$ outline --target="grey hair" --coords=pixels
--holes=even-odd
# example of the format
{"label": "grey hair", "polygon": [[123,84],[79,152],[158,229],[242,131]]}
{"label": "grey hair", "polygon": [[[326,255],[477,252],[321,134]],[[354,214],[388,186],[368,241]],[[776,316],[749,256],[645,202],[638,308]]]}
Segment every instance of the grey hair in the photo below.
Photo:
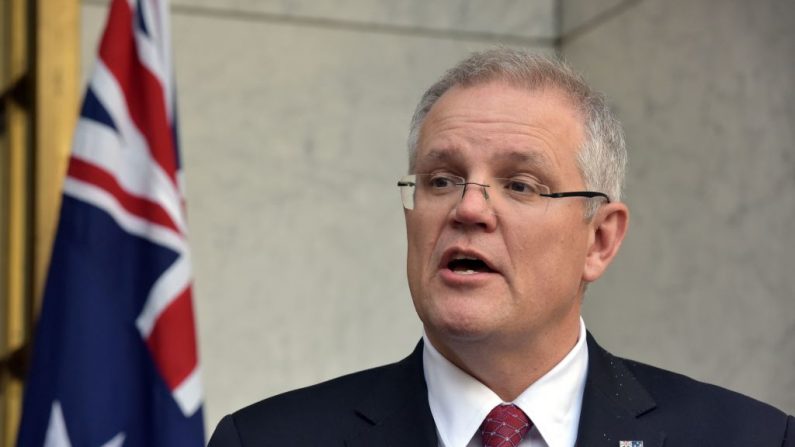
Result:
{"label": "grey hair", "polygon": [[[585,141],[577,156],[578,168],[588,189],[606,193],[612,201],[620,201],[623,187],[627,160],[627,154],[623,130],[619,122],[610,110],[603,95],[592,90],[581,76],[563,61],[536,54],[530,54],[517,50],[500,47],[473,54],[449,70],[422,95],[412,118],[408,140],[409,158],[409,172],[414,172],[417,147],[423,122],[435,102],[449,89],[459,85],[465,87],[500,80],[532,91],[544,88],[556,88],[562,90],[572,101],[584,118]],[[586,212],[586,217],[591,218],[600,204],[597,200],[590,200]]]}

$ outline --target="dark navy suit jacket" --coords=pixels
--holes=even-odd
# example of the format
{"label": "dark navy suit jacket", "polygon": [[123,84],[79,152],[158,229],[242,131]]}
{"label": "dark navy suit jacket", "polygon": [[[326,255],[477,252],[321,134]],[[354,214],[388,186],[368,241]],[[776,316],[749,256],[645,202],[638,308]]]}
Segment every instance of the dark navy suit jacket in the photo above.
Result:
{"label": "dark navy suit jacket", "polygon": [[[679,446],[762,447],[795,447],[795,419],[768,405],[728,390],[693,380],[684,376],[625,359],[615,357],[600,347],[588,333],[589,363],[578,434],[577,447],[620,446],[620,441],[643,441],[643,447]],[[438,447],[437,433],[428,402],[422,363],[422,342],[411,355],[398,363],[356,373],[313,386],[269,398],[224,417],[210,440],[209,447],[267,446]]]}

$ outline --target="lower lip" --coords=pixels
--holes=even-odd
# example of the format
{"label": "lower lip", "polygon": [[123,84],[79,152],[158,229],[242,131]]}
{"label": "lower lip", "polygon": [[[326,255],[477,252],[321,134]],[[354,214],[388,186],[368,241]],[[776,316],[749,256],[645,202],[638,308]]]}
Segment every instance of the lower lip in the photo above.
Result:
{"label": "lower lip", "polygon": [[453,286],[476,286],[494,278],[499,275],[497,272],[478,272],[463,274],[455,272],[447,268],[443,268],[438,271],[438,275],[445,284]]}

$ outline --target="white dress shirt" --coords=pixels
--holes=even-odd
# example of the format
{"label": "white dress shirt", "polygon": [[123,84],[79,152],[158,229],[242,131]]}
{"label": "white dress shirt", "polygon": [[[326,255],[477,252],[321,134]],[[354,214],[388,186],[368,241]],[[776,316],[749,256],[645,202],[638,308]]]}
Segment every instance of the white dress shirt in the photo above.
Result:
{"label": "white dress shirt", "polygon": [[[533,426],[520,443],[520,447],[572,447],[576,440],[588,362],[585,326],[581,317],[579,338],[575,346],[558,364],[519,395],[512,403],[518,406],[532,420]],[[424,334],[423,363],[430,407],[437,429],[440,447],[482,447],[479,432],[479,428],[486,416],[495,406],[505,403],[489,388],[451,363],[435,349]]]}

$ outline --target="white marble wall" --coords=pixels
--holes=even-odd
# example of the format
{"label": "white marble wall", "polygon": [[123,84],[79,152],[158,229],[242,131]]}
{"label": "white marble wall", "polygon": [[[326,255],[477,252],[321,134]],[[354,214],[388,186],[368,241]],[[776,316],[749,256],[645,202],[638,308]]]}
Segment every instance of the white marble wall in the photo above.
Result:
{"label": "white marble wall", "polygon": [[604,280],[594,285],[586,299],[586,322],[599,339],[615,352],[728,387],[795,413],[795,261],[795,47],[795,2],[775,0],[681,0],[603,1],[563,0],[563,32],[575,34],[564,42],[563,54],[611,99],[626,127],[631,156],[627,198],[632,214],[630,233],[615,264]]}
{"label": "white marble wall", "polygon": [[[409,353],[421,334],[405,281],[405,242],[403,218],[396,182],[406,169],[405,142],[410,115],[422,91],[446,69],[469,52],[501,42],[549,51],[555,28],[553,0],[468,2],[463,0],[394,2],[390,1],[334,1],[173,0],[172,18],[182,138],[181,145],[187,175],[189,222],[195,274],[195,299],[206,394],[206,424],[210,430],[224,414],[272,394],[364,368],[398,360]],[[100,2],[83,4],[84,67],[89,68],[107,8]]]}

